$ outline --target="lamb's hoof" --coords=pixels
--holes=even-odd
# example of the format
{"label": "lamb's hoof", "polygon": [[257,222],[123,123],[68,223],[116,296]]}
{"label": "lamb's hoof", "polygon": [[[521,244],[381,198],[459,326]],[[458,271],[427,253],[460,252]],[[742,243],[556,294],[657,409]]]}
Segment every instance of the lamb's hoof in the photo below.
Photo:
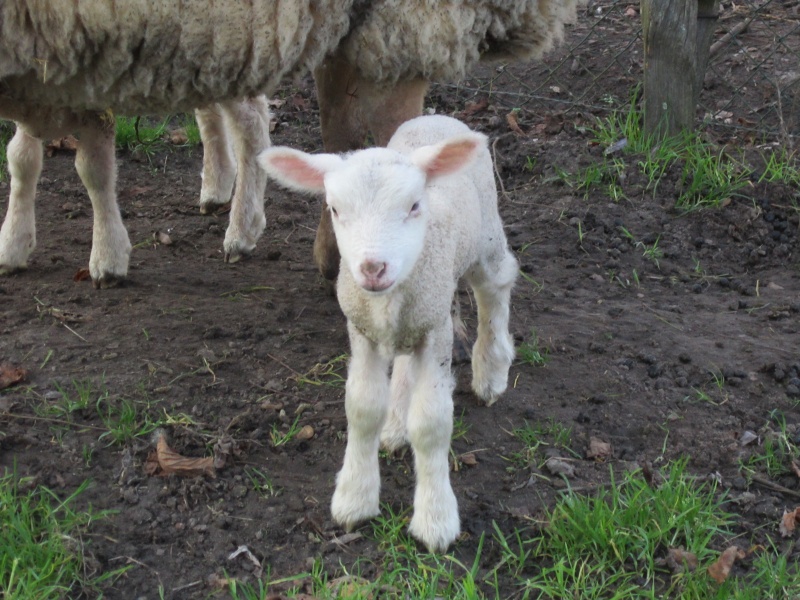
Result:
{"label": "lamb's hoof", "polygon": [[368,506],[369,503],[364,503],[361,498],[353,501],[349,501],[334,493],[331,506],[331,511],[334,521],[341,526],[349,533],[357,526],[381,514],[377,501],[374,506]]}
{"label": "lamb's hoof", "polygon": [[94,289],[107,289],[121,287],[126,282],[126,277],[121,275],[109,274],[105,274],[97,278],[92,279]]}
{"label": "lamb's hoof", "polygon": [[445,510],[436,510],[434,514],[422,515],[416,509],[409,526],[409,533],[416,539],[423,543],[430,553],[444,553],[456,540],[460,533],[460,525],[457,508],[453,498],[452,512]]}

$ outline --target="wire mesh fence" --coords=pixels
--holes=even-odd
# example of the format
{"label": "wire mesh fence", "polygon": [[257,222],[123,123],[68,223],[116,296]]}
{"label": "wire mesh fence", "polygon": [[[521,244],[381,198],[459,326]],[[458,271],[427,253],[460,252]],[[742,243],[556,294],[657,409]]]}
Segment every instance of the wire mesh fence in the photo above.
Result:
{"label": "wire mesh fence", "polygon": [[[752,141],[777,141],[794,147],[800,135],[800,0],[739,0],[721,2],[706,76],[697,111],[697,124],[716,131],[723,136],[746,138]],[[569,27],[564,44],[540,62],[482,67],[471,77],[453,85],[439,84],[468,98],[490,95],[499,106],[537,111],[587,111],[599,117],[615,110],[626,110],[643,77],[644,57],[639,3],[628,0],[593,0],[580,12],[577,22]]]}

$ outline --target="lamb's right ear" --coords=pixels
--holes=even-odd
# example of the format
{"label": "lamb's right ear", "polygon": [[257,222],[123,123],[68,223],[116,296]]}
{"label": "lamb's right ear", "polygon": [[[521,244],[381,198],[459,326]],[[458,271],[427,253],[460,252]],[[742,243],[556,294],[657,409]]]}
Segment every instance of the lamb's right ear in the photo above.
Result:
{"label": "lamb's right ear", "polygon": [[339,168],[343,161],[338,155],[326,154],[313,155],[290,148],[278,146],[263,150],[257,157],[258,162],[268,175],[286,187],[302,192],[319,193],[324,193],[324,177],[326,173]]}
{"label": "lamb's right ear", "polygon": [[461,134],[434,145],[420,147],[411,154],[411,160],[426,174],[428,181],[454,173],[468,166],[476,157],[480,149],[487,147],[487,137],[477,132],[470,132],[465,134]]}

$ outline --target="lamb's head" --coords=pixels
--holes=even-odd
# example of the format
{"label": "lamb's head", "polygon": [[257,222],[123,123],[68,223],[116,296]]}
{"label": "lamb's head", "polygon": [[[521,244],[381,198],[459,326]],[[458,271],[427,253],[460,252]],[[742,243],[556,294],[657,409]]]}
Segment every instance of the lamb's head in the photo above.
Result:
{"label": "lamb's head", "polygon": [[454,137],[434,145],[421,147],[408,154],[384,148],[373,148],[341,156],[329,154],[313,155],[283,147],[274,147],[261,152],[258,160],[268,174],[287,187],[301,191],[325,194],[343,264],[363,290],[375,293],[386,293],[409,276],[424,247],[429,214],[427,187],[435,179],[453,174],[467,167],[487,141],[484,135],[469,133]]}

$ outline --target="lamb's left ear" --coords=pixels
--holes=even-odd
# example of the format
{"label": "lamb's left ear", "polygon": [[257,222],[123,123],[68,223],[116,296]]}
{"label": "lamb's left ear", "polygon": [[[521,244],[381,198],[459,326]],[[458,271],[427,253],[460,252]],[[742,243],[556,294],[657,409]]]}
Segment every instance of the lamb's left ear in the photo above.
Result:
{"label": "lamb's left ear", "polygon": [[303,192],[318,193],[324,193],[324,178],[325,174],[340,167],[344,161],[338,156],[333,154],[323,154],[313,155],[286,147],[277,146],[264,150],[257,156],[257,161],[269,176],[288,188]]}
{"label": "lamb's left ear", "polygon": [[412,162],[424,172],[429,180],[454,173],[467,166],[472,162],[480,150],[487,146],[487,139],[485,135],[475,132],[471,132],[466,134],[453,137],[437,144],[419,148],[412,153],[411,158]]}

